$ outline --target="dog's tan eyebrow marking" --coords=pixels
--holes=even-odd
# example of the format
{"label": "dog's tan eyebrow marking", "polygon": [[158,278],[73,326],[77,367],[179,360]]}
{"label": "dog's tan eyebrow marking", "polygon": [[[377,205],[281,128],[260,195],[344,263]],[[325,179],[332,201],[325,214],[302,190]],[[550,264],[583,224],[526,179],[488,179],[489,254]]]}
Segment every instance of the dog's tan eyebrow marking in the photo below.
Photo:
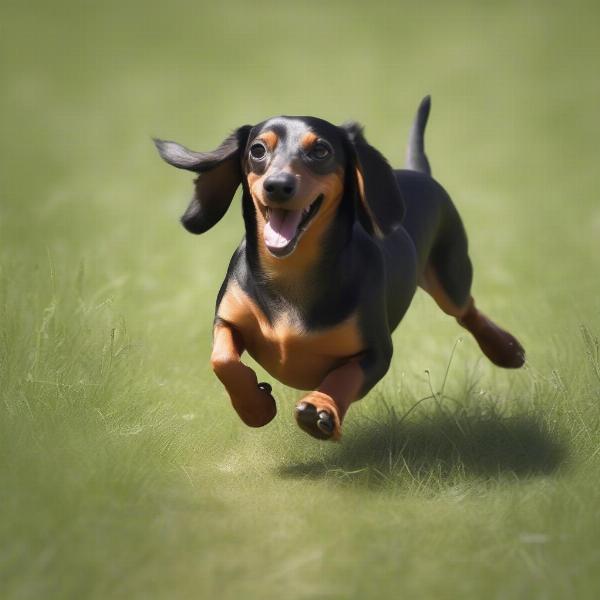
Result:
{"label": "dog's tan eyebrow marking", "polygon": [[277,135],[274,131],[268,131],[262,134],[257,138],[262,141],[266,144],[270,151],[273,151],[277,146],[279,139]]}
{"label": "dog's tan eyebrow marking", "polygon": [[301,147],[305,150],[307,150],[317,141],[318,137],[315,133],[311,132],[309,132],[302,137],[301,142]]}

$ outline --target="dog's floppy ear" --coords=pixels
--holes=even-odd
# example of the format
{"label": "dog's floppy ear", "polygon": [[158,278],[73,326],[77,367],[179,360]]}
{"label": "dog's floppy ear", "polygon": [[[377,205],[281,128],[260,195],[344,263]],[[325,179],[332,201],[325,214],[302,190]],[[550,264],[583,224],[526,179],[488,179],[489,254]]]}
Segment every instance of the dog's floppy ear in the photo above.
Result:
{"label": "dog's floppy ear", "polygon": [[399,187],[392,169],[383,155],[366,141],[362,128],[358,123],[351,122],[342,125],[349,143],[349,166],[354,169],[354,173],[359,200],[359,208],[361,221],[370,225],[369,229],[379,237],[384,237],[402,225],[405,212],[405,205]]}
{"label": "dog's floppy ear", "polygon": [[219,147],[211,152],[204,153],[192,151],[177,143],[155,139],[154,141],[160,155],[166,162],[175,167],[199,173],[198,177],[195,181],[195,192],[181,220],[184,227],[191,233],[200,234],[214,226],[225,214],[241,181],[242,176],[240,154],[244,149],[251,126],[246,125],[239,128],[223,141]]}

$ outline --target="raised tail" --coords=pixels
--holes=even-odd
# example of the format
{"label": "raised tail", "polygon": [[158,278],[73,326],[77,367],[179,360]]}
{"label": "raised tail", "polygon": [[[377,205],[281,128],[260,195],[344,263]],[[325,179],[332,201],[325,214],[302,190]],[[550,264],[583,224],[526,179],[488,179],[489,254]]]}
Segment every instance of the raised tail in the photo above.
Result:
{"label": "raised tail", "polygon": [[431,103],[431,97],[428,95],[423,98],[420,104],[415,117],[409,137],[405,166],[408,169],[422,172],[431,175],[431,171],[424,147],[424,135],[425,129],[429,115]]}

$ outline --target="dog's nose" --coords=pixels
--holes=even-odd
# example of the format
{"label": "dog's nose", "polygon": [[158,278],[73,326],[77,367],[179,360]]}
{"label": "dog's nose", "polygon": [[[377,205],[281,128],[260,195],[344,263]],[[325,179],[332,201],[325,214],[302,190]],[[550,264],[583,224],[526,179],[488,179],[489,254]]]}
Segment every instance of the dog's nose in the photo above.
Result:
{"label": "dog's nose", "polygon": [[268,199],[277,202],[283,202],[291,198],[296,190],[296,179],[293,174],[286,172],[279,172],[279,173],[272,175],[265,179],[263,186]]}

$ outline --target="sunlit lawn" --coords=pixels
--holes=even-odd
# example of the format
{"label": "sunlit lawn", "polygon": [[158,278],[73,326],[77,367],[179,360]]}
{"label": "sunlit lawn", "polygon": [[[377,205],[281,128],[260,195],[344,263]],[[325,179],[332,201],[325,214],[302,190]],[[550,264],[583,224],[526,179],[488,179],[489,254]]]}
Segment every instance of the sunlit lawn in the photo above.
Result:
{"label": "sunlit lawn", "polygon": [[[598,144],[600,137],[599,18],[592,4],[557,8],[544,3],[395,5],[391,3],[174,3],[12,3],[1,8],[0,315],[0,597],[5,598],[596,598],[600,589],[600,371]],[[170,137],[199,150],[211,150],[232,128],[276,114],[314,114],[338,123],[351,118],[364,122],[369,140],[400,166],[413,110],[425,92],[434,96],[427,145],[434,173],[454,197],[467,227],[475,270],[474,294],[480,306],[519,337],[529,352],[527,367],[515,373],[489,366],[470,339],[420,292],[396,334],[394,362],[386,379],[349,414],[341,444],[317,443],[295,428],[291,411],[298,393],[273,382],[280,416],[263,430],[249,430],[237,418],[208,364],[214,299],[242,230],[238,202],[218,227],[198,239],[177,224],[191,190],[191,175],[167,168],[154,153],[151,136]]]}

